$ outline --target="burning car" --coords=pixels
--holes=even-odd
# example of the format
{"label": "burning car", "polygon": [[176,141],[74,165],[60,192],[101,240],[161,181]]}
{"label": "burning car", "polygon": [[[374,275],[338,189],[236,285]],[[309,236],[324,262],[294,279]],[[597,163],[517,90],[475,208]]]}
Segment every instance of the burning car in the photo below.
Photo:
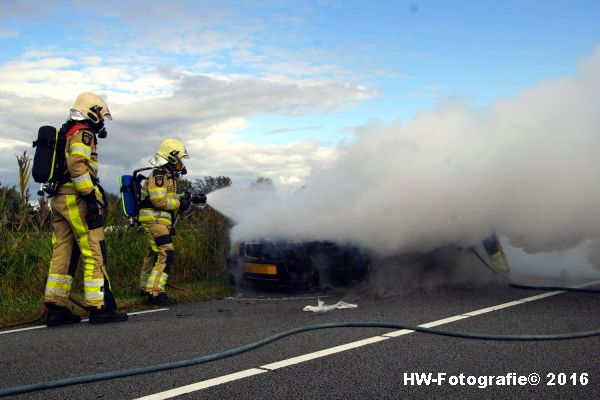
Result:
{"label": "burning car", "polygon": [[[286,287],[296,291],[308,290],[326,284],[337,286],[348,285],[352,280],[360,281],[369,279],[373,259],[369,253],[360,247],[352,244],[342,244],[324,240],[306,241],[293,241],[282,239],[265,239],[241,242],[234,252],[227,260],[227,271],[230,282],[235,285],[245,284]],[[426,265],[434,266],[449,260],[448,254],[462,253],[473,254],[489,269],[496,274],[506,274],[510,269],[500,242],[496,235],[492,235],[475,247],[463,248],[452,246],[425,254],[411,254],[403,255],[403,259],[418,260]]]}
{"label": "burning car", "polygon": [[232,284],[275,285],[290,288],[294,290],[305,290],[318,287],[325,282],[335,285],[344,285],[349,283],[353,280],[364,280],[368,278],[371,267],[370,258],[367,252],[354,245],[348,244],[342,244],[321,240],[296,242],[283,239],[262,239],[253,241],[246,241],[239,244],[235,252],[227,259],[227,270],[229,279]]}

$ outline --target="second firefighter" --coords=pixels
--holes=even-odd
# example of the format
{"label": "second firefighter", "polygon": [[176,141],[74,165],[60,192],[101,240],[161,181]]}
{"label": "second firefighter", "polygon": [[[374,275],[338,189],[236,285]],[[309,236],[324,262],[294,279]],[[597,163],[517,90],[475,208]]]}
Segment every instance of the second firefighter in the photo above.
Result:
{"label": "second firefighter", "polygon": [[149,246],[148,255],[144,258],[140,276],[140,288],[141,294],[147,296],[150,303],[157,305],[176,305],[176,300],[167,296],[165,289],[169,275],[170,268],[174,262],[174,247],[172,233],[172,227],[177,212],[186,211],[190,205],[190,199],[177,194],[177,184],[180,176],[186,173],[183,161],[188,155],[183,143],[176,139],[170,138],[164,140],[150,162],[154,167],[146,180],[142,189],[139,216],[139,221],[149,239]]}

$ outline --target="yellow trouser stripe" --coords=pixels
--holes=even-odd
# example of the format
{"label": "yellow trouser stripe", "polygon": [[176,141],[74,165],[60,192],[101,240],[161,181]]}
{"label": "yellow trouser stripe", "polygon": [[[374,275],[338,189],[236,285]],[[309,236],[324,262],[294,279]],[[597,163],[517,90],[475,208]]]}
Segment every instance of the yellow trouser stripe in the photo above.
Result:
{"label": "yellow trouser stripe", "polygon": [[149,274],[147,273],[142,272],[140,275],[140,288],[145,289],[148,280]]}
{"label": "yellow trouser stripe", "polygon": [[[146,286],[147,289],[152,289],[154,286],[156,279],[157,272],[153,270],[148,279]],[[158,287],[163,292],[169,275],[163,272],[161,275]]]}
{"label": "yellow trouser stripe", "polygon": [[45,292],[45,296],[49,297],[54,296],[65,298],[69,298],[70,291],[63,289],[46,286]]}
{"label": "yellow trouser stripe", "polygon": [[[66,202],[69,215],[73,228],[79,239],[79,244],[81,253],[84,259],[84,282],[91,282],[94,278],[93,274],[95,267],[95,262],[92,255],[92,250],[89,241],[88,231],[81,218],[77,204],[77,195],[66,195]],[[103,293],[100,293],[101,298],[86,290],[85,295],[86,300],[92,300],[103,299]]]}
{"label": "yellow trouser stripe", "polygon": [[73,278],[69,275],[61,274],[54,274],[50,273],[48,277],[48,282],[51,282],[59,284],[67,284],[70,286],[72,283]]}
{"label": "yellow trouser stripe", "polygon": [[93,279],[89,281],[84,282],[84,290],[86,297],[86,299],[92,297],[97,298],[98,294],[103,292],[102,288],[103,288],[104,284],[104,280],[103,278],[101,279]]}
{"label": "yellow trouser stripe", "polygon": [[142,225],[143,228],[146,233],[151,237],[150,244],[152,251],[156,253],[160,251],[159,250],[149,229],[146,225]]}
{"label": "yellow trouser stripe", "polygon": [[101,291],[97,291],[91,292],[86,289],[85,293],[85,297],[86,301],[93,302],[102,302],[104,299],[104,293]]}
{"label": "yellow trouser stripe", "polygon": [[73,279],[70,275],[56,274],[49,274],[48,279],[46,284],[45,295],[50,296],[69,297],[71,289]]}

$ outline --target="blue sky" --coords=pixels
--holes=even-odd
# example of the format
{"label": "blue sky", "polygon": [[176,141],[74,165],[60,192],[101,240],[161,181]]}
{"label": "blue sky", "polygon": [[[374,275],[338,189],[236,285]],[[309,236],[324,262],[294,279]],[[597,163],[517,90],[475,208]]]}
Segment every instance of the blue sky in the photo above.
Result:
{"label": "blue sky", "polygon": [[471,106],[485,108],[537,84],[575,74],[579,60],[592,54],[600,43],[600,1],[281,1],[106,1],[95,4],[66,1],[24,1],[0,0],[0,141],[1,155],[0,182],[15,183],[14,154],[26,150],[40,124],[60,124],[79,91],[93,90],[106,97],[116,119],[109,125],[109,138],[101,150],[102,173],[110,183],[133,167],[142,166],[164,137],[175,136],[185,141],[190,149],[190,176],[229,175],[240,184],[264,175],[283,185],[301,185],[314,170],[328,167],[339,155],[338,142],[353,142],[356,129],[376,119],[385,125],[397,120],[405,122],[449,99],[461,99]]}

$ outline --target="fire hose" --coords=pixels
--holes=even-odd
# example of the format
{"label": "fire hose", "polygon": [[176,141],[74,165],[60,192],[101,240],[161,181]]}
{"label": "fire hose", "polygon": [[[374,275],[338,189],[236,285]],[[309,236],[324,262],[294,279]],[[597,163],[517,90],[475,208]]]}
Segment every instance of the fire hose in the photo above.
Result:
{"label": "fire hose", "polygon": [[[41,321],[45,314],[46,310],[46,306],[42,303],[39,308],[37,312],[35,317],[29,320],[22,320],[16,321],[9,323],[4,323],[0,320],[0,329],[12,328],[20,326],[33,324],[37,322]],[[86,310],[87,308],[85,305],[72,296],[70,296],[69,299],[70,301],[80,308]]]}
{"label": "fire hose", "polygon": [[11,328],[13,328],[19,326],[31,324],[38,322],[42,319],[46,311],[46,307],[43,303],[38,310],[36,315],[33,319],[29,320],[22,320],[16,321],[9,323],[4,323],[0,320],[0,329]]}
{"label": "fire hose", "polygon": [[71,385],[89,383],[156,372],[197,365],[226,358],[249,351],[268,344],[285,337],[308,331],[337,328],[374,328],[405,329],[428,334],[440,335],[449,337],[480,340],[509,341],[537,341],[564,340],[600,336],[600,329],[570,333],[530,335],[501,335],[460,332],[427,328],[415,325],[399,323],[375,322],[341,322],[339,323],[327,323],[296,328],[281,332],[254,342],[221,352],[185,360],[134,368],[44,382],[0,389],[0,397],[20,394],[43,390],[63,387]]}

